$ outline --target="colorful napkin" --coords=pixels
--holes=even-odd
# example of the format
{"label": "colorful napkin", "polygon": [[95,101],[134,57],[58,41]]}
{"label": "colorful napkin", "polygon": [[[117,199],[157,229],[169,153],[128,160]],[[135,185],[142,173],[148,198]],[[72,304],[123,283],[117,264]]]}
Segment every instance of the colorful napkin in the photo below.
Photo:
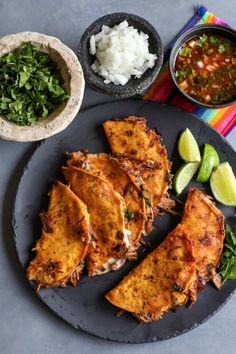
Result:
{"label": "colorful napkin", "polygon": [[225,108],[217,109],[207,109],[196,106],[179,94],[172,81],[169,73],[168,62],[169,57],[172,45],[183,32],[199,24],[214,23],[226,26],[228,25],[210,12],[202,5],[198,7],[196,14],[181,31],[170,45],[169,49],[166,51],[164,59],[164,64],[158,76],[143,98],[146,100],[150,100],[169,103],[185,110],[191,112],[206,121],[221,133],[222,135],[227,136],[232,129],[236,129],[236,104],[230,106]]}

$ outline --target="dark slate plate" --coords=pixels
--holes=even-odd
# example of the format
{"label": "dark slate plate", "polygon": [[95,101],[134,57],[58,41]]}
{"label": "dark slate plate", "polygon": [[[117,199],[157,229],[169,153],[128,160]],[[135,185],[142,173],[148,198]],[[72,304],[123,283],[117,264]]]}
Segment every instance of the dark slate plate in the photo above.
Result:
{"label": "dark slate plate", "polygon": [[[47,193],[56,178],[61,178],[60,167],[65,159],[65,152],[84,148],[88,148],[91,152],[109,151],[107,143],[101,126],[102,122],[114,117],[124,117],[129,115],[146,116],[149,127],[157,127],[163,136],[174,171],[181,163],[176,148],[176,142],[181,131],[189,126],[201,146],[207,142],[215,146],[220,156],[221,161],[229,161],[236,173],[236,154],[227,142],[214,130],[196,117],[173,107],[151,102],[128,100],[118,102],[99,105],[80,113],[70,126],[63,132],[41,143],[33,155],[25,169],[18,188],[13,219],[16,247],[21,264],[25,269],[32,255],[30,251],[36,239],[40,237],[41,226],[39,220],[39,212],[47,207]],[[133,317],[127,313],[119,318],[115,316],[117,309],[110,304],[104,297],[105,293],[119,282],[150,250],[141,248],[137,262],[129,262],[119,271],[90,279],[84,274],[75,289],[71,285],[64,289],[57,288],[41,290],[39,296],[46,305],[62,318],[73,326],[102,338],[121,342],[140,343],[163,340],[183,333],[199,325],[215,313],[226,301],[236,288],[236,281],[228,281],[219,292],[210,283],[204,291],[200,293],[198,301],[189,309],[183,306],[176,313],[170,312],[164,315],[163,319],[151,324],[139,325]],[[155,221],[156,229],[147,238],[153,248],[157,246],[179,221],[179,217],[166,214]],[[230,222],[235,209],[218,205],[226,217],[226,221]],[[203,187],[200,183],[196,185]]]}

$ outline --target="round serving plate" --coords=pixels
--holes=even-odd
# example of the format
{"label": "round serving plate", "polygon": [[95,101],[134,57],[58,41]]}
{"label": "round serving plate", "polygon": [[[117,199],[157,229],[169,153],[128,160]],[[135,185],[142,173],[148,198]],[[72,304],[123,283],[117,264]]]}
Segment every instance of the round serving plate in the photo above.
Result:
{"label": "round serving plate", "polygon": [[[69,127],[61,133],[50,138],[39,145],[26,166],[18,188],[15,203],[13,219],[14,235],[18,257],[25,270],[32,257],[31,249],[40,236],[41,228],[39,213],[47,208],[48,199],[47,194],[55,180],[62,178],[60,168],[66,159],[66,152],[86,148],[93,152],[109,152],[109,147],[101,125],[105,121],[112,118],[125,117],[129,115],[143,116],[147,118],[148,127],[156,127],[162,135],[168,151],[169,158],[173,163],[173,172],[182,163],[178,155],[176,144],[181,131],[188,127],[196,138],[200,146],[207,142],[213,145],[217,149],[221,162],[228,160],[236,173],[236,153],[224,138],[208,125],[195,116],[174,107],[152,102],[133,100],[126,100],[113,103],[101,104],[81,112]],[[60,317],[76,328],[80,328],[86,332],[102,338],[121,342],[140,343],[164,340],[184,333],[204,322],[220,309],[234,291],[236,287],[236,281],[229,281],[219,290],[209,283],[199,295],[197,302],[190,308],[183,306],[176,311],[166,313],[161,320],[148,324],[139,325],[132,315],[127,313],[118,318],[114,315],[119,311],[104,298],[104,294],[111,289],[150,252],[150,248],[140,247],[137,261],[127,262],[124,267],[117,271],[89,279],[86,275],[82,276],[76,287],[69,286],[65,288],[41,289],[38,295],[44,303]],[[155,219],[155,230],[145,239],[151,244],[151,248],[156,247],[179,222],[180,217],[167,214]],[[217,204],[226,217],[226,222],[230,223],[234,214],[234,208],[227,207]],[[211,193],[206,185],[193,182],[188,186],[206,187],[206,192]],[[186,192],[180,198],[185,201]],[[31,283],[34,290],[35,286]]]}

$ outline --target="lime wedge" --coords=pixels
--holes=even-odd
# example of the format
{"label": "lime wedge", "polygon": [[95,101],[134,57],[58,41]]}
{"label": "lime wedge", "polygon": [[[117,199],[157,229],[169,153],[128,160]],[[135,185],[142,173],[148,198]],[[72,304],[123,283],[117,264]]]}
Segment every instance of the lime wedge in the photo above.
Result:
{"label": "lime wedge", "polygon": [[213,146],[209,144],[205,144],[204,147],[203,155],[202,160],[197,177],[196,181],[199,182],[205,182],[209,179],[212,172],[213,168],[218,166],[220,161],[219,162],[219,157],[216,151]]}
{"label": "lime wedge", "polygon": [[174,178],[173,183],[174,188],[177,195],[181,193],[193,177],[196,172],[198,168],[200,163],[198,162],[189,162],[191,163],[186,163],[181,166],[178,170]]}
{"label": "lime wedge", "polygon": [[215,198],[216,199],[223,204],[229,206],[236,206],[236,179],[232,169],[229,163],[225,162],[221,164],[214,170],[213,171],[210,180],[210,184],[212,192]]}
{"label": "lime wedge", "polygon": [[178,144],[178,150],[181,157],[185,162],[199,162],[201,161],[201,157],[198,145],[193,135],[189,129],[187,127],[187,129],[183,131],[180,137]]}

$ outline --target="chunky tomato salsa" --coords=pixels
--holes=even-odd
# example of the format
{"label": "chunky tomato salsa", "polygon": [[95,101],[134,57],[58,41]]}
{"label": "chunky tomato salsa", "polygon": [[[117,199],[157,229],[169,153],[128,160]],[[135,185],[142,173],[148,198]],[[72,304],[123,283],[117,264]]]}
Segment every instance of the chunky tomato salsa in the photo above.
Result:
{"label": "chunky tomato salsa", "polygon": [[176,61],[174,73],[179,86],[185,93],[201,102],[209,104],[219,104],[224,103],[232,99],[236,94],[236,44],[232,41],[224,37],[214,34],[205,34],[193,38],[184,44],[179,51]]}

